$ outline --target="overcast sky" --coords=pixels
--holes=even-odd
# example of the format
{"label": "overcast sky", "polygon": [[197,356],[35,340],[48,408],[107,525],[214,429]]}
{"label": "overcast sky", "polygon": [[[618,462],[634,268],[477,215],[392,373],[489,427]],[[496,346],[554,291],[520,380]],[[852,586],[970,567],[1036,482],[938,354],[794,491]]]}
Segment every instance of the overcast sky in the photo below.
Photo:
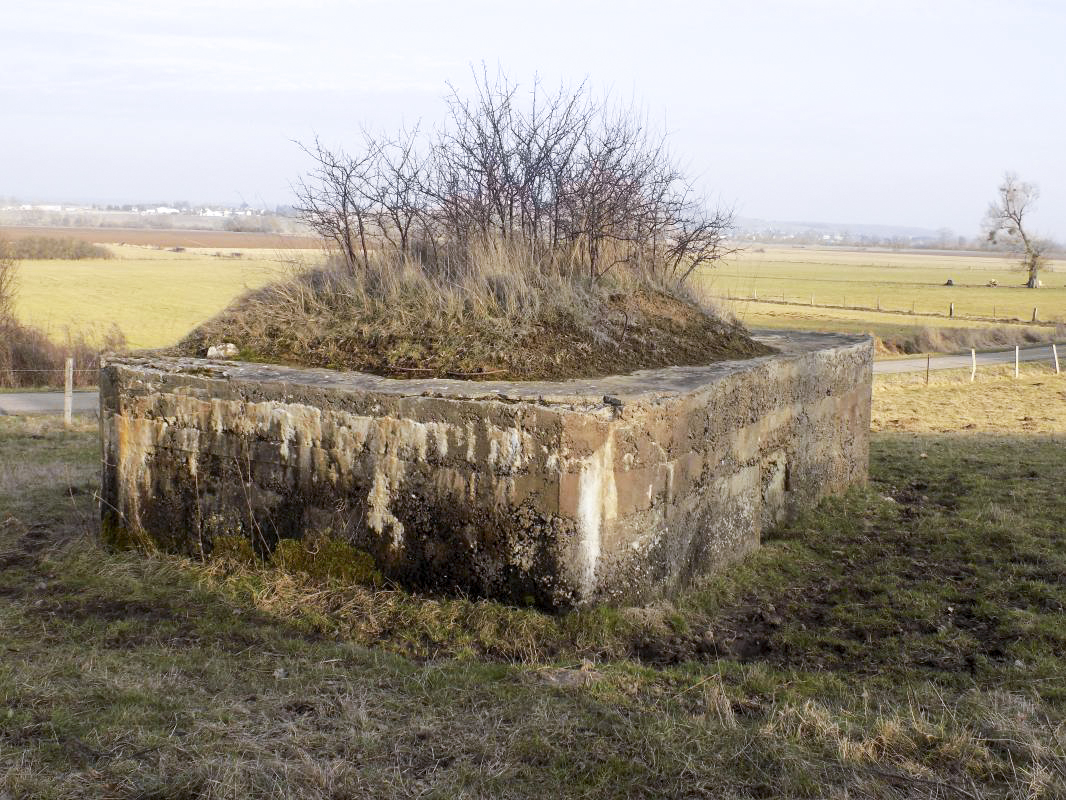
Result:
{"label": "overcast sky", "polygon": [[1005,169],[1041,185],[1038,223],[1044,232],[1066,240],[1066,4],[1058,0],[879,0],[760,0],[721,2],[516,2],[457,0],[437,3],[322,0],[37,1],[7,4],[0,29],[0,195],[33,200],[288,202],[290,184],[309,165],[293,142],[318,134],[330,144],[352,140],[361,123],[377,128],[442,118],[445,81],[468,85],[471,63],[499,64],[520,81],[538,73],[548,82],[588,77],[592,85],[638,101],[673,133],[673,147],[702,178],[705,188],[749,218],[912,225],[973,235]]}

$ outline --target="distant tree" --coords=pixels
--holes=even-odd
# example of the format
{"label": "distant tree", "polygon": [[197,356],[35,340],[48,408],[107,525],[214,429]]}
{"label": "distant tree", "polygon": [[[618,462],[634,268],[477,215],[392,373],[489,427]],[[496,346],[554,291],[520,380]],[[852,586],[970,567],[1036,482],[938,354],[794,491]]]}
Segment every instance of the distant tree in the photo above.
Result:
{"label": "distant tree", "polygon": [[15,375],[12,371],[13,363],[12,343],[16,326],[14,315],[14,300],[16,292],[17,274],[17,262],[12,255],[7,242],[0,238],[0,386],[14,385]]}
{"label": "distant tree", "polygon": [[954,246],[956,238],[954,231],[951,228],[943,227],[937,230],[937,246],[944,249],[948,249]]}
{"label": "distant tree", "polygon": [[1027,288],[1036,288],[1039,284],[1038,277],[1048,245],[1046,241],[1038,238],[1026,227],[1039,195],[1039,188],[1034,184],[1019,181],[1016,175],[1008,172],[999,186],[997,200],[989,205],[983,227],[989,243],[996,244],[1002,242],[1020,254],[1022,258],[1022,266],[1027,272]]}

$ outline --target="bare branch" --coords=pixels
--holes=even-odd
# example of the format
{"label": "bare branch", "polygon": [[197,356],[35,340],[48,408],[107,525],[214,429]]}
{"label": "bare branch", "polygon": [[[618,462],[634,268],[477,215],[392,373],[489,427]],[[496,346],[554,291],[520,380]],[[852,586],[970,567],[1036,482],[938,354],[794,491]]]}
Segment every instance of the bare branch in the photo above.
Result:
{"label": "bare branch", "polygon": [[314,160],[314,168],[297,188],[301,214],[314,230],[336,245],[349,269],[365,269],[375,248],[392,248],[432,272],[449,273],[466,268],[478,247],[492,239],[521,242],[545,270],[555,269],[596,282],[621,267],[657,280],[682,283],[701,268],[718,262],[727,251],[723,241],[732,224],[731,213],[713,210],[697,199],[668,148],[665,135],[653,129],[635,107],[609,105],[594,98],[585,84],[548,90],[536,79],[526,93],[502,71],[492,76],[484,65],[473,71],[474,93],[466,96],[450,85],[447,123],[425,138],[418,127],[391,137],[364,134],[359,154],[353,157],[324,148],[318,140],[304,149]]}

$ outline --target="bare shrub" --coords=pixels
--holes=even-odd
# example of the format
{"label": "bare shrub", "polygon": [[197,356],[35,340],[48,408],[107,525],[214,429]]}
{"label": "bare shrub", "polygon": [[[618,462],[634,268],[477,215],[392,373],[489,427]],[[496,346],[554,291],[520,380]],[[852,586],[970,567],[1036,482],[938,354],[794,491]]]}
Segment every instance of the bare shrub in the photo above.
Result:
{"label": "bare shrub", "polygon": [[63,386],[66,357],[73,357],[75,362],[74,385],[78,387],[95,385],[100,352],[123,349],[126,345],[125,337],[115,325],[94,341],[83,332],[74,333],[68,330],[63,342],[55,342],[44,331],[18,322],[14,314],[18,263],[6,242],[0,241],[0,387],[9,388]]}
{"label": "bare shrub", "polygon": [[724,239],[732,225],[732,212],[705,203],[668,149],[665,135],[651,127],[634,107],[616,106],[595,98],[585,85],[548,91],[537,81],[525,92],[502,72],[493,77],[485,70],[474,74],[475,92],[471,98],[450,90],[447,123],[428,136],[417,129],[383,137],[364,132],[354,154],[328,148],[317,139],[305,149],[316,165],[297,188],[299,211],[306,223],[335,246],[348,273],[369,272],[374,251],[392,254],[392,262],[453,280],[477,268],[476,259],[494,241],[516,244],[531,255],[524,265],[534,271],[555,273],[568,280],[595,283],[619,269],[678,286],[703,266],[713,265],[729,251]]}
{"label": "bare shrub", "polygon": [[17,290],[17,261],[10,249],[9,243],[0,239],[0,324],[13,317],[13,308],[14,300]]}
{"label": "bare shrub", "polygon": [[81,332],[76,333],[68,332],[62,341],[56,342],[40,329],[22,324],[14,320],[0,323],[0,387],[11,388],[62,387],[64,383],[65,360],[73,357],[75,370],[72,382],[77,389],[96,385],[100,353],[125,349],[126,340],[121,331],[114,326],[100,338],[94,339]]}
{"label": "bare shrub", "polygon": [[107,259],[112,257],[112,253],[104,246],[68,237],[31,236],[12,241],[8,245],[11,257],[24,260],[47,259],[75,260],[86,259]]}

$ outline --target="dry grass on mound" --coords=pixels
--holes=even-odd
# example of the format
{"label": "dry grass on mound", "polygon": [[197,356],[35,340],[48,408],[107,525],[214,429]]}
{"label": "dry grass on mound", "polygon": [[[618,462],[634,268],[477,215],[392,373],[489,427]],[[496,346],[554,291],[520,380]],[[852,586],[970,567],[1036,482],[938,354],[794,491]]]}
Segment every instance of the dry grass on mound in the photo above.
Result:
{"label": "dry grass on mound", "polygon": [[395,377],[446,377],[527,380],[601,376],[674,365],[689,366],[766,354],[770,349],[752,340],[743,328],[709,313],[692,297],[626,275],[591,286],[555,270],[543,271],[497,249],[477,262],[493,265],[456,278],[430,275],[415,265],[386,263],[354,275],[328,268],[303,273],[246,295],[189,335],[177,348],[183,354],[203,356],[209,346],[223,342],[236,343],[242,359],[354,370]]}

